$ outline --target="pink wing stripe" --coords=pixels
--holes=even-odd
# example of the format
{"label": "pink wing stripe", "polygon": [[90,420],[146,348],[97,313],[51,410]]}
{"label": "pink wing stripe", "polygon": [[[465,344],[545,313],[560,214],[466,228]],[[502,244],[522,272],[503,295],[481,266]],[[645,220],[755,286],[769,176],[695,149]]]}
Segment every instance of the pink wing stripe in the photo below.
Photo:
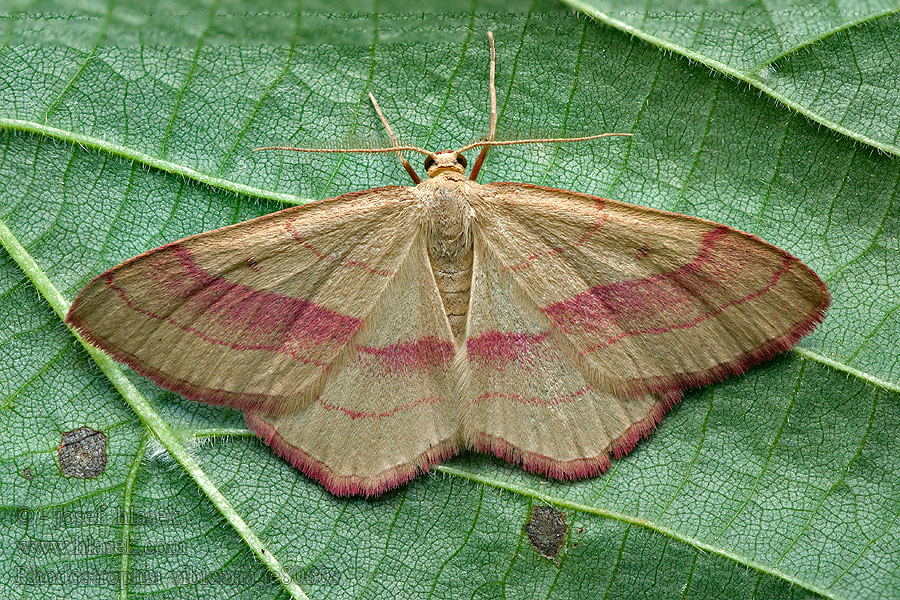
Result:
{"label": "pink wing stripe", "polygon": [[550,330],[536,333],[487,331],[467,340],[466,344],[467,354],[470,360],[474,360],[485,366],[496,368],[502,368],[515,361],[521,361],[526,357],[535,355],[535,347],[539,345],[546,339]]}
{"label": "pink wing stripe", "polygon": [[331,262],[336,262],[344,266],[351,267],[360,268],[370,273],[385,277],[392,277],[395,273],[389,270],[379,269],[367,263],[353,260],[345,259],[335,255],[323,252],[310,242],[302,237],[292,228],[294,220],[292,219],[285,224],[286,229],[294,239],[300,243],[305,248],[309,250],[319,258]]}
{"label": "pink wing stripe", "polygon": [[325,410],[332,410],[342,412],[352,420],[361,419],[376,419],[378,420],[392,417],[401,412],[412,409],[423,404],[436,404],[444,401],[441,397],[433,396],[427,396],[406,404],[394,407],[388,410],[379,412],[373,411],[359,411],[325,401],[320,397],[318,401]]}
{"label": "pink wing stripe", "polygon": [[[797,260],[786,254],[777,268],[765,267],[769,272],[759,273],[761,262],[755,259],[754,254],[727,237],[728,229],[721,227],[709,232],[704,236],[700,250],[694,260],[678,269],[642,279],[603,284],[567,300],[552,304],[543,309],[552,322],[563,331],[589,331],[609,334],[597,347],[607,346],[630,335],[660,333],[692,327],[732,307],[758,297],[771,290]],[[742,289],[749,273],[768,280],[763,287],[739,297],[729,297],[728,289]],[[717,306],[712,306],[710,300],[723,299]]]}
{"label": "pink wing stripe", "polygon": [[370,356],[378,360],[382,368],[391,373],[405,373],[431,369],[449,361],[455,357],[455,347],[452,342],[441,340],[434,336],[426,336],[417,340],[400,342],[383,346],[359,346],[357,350],[359,354]]}
{"label": "pink wing stripe", "polygon": [[593,386],[587,385],[576,390],[570,394],[546,398],[532,398],[524,397],[514,393],[496,392],[488,392],[474,399],[468,401],[467,405],[472,406],[500,398],[514,401],[523,404],[539,406],[549,406],[572,402],[584,395],[597,389]]}
{"label": "pink wing stripe", "polygon": [[533,254],[527,257],[525,261],[519,264],[508,266],[502,266],[501,271],[508,270],[517,271],[525,268],[529,266],[536,260],[545,256],[550,256],[560,254],[573,247],[578,247],[582,245],[600,229],[605,224],[608,219],[608,215],[603,212],[605,208],[605,202],[601,199],[597,199],[596,207],[601,213],[596,222],[579,240],[571,244],[554,248]]}
{"label": "pink wing stripe", "polygon": [[[717,316],[729,308],[739,305],[763,295],[772,289],[778,281],[790,268],[793,261],[790,257],[784,257],[782,266],[774,272],[769,282],[762,288],[741,298],[731,301],[716,309],[705,313],[692,321],[672,325],[665,327],[629,330],[601,341],[590,348],[579,351],[580,356],[609,346],[627,337],[635,335],[660,334],[676,330],[691,328],[708,319]],[[804,316],[804,321],[808,317]]]}
{"label": "pink wing stripe", "polygon": [[[264,350],[284,353],[305,362],[316,362],[296,353],[318,345],[345,344],[360,326],[362,320],[326,309],[306,300],[258,290],[209,274],[194,261],[190,251],[175,244],[148,259],[147,281],[118,283],[116,271],[105,274],[106,284],[119,295],[129,307],[151,318],[167,322],[212,344],[223,345],[235,350]],[[141,287],[149,284],[159,290],[159,301],[149,299],[139,306],[131,297],[129,290],[132,286]],[[171,311],[173,296],[182,300],[176,318]]]}

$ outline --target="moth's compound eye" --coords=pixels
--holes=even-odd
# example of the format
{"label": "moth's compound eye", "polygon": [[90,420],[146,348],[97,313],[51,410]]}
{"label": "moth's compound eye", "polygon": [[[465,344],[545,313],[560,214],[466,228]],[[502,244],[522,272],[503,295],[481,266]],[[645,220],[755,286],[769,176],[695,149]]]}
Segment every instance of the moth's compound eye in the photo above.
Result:
{"label": "moth's compound eye", "polygon": [[431,156],[427,156],[425,159],[424,163],[424,167],[426,171],[426,172],[433,166],[434,162],[434,158]]}
{"label": "moth's compound eye", "polygon": [[465,157],[461,154],[457,154],[457,159],[459,163],[463,168],[467,168],[467,161]]}

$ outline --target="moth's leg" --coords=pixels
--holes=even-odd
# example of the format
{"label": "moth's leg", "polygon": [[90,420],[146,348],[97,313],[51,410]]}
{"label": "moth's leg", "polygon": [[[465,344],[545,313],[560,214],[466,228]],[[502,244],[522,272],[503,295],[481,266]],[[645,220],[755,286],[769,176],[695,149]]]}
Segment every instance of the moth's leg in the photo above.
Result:
{"label": "moth's leg", "polygon": [[[398,139],[381,110],[373,94],[369,92],[369,97],[381,121],[387,130],[394,146],[401,146]],[[415,184],[419,184],[421,180],[411,165],[399,151],[397,155],[401,163]]]}
{"label": "moth's leg", "polygon": [[[492,141],[495,135],[497,119],[495,80],[495,50],[492,32],[487,33],[490,45],[489,93],[490,101],[490,110],[489,133],[485,141]],[[490,146],[483,146],[481,151],[470,173],[469,179],[474,181],[477,177],[484,161],[488,150]]]}

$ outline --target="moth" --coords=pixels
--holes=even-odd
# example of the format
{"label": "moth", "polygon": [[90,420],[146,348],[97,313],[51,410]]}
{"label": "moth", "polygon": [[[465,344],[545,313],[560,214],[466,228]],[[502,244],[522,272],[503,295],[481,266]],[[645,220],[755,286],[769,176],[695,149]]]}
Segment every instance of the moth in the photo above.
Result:
{"label": "moth", "polygon": [[[86,339],[161,386],[196,401],[242,409],[249,427],[281,456],[336,495],[377,495],[405,482],[463,450],[490,453],[533,472],[563,480],[597,476],[651,432],[686,389],[721,380],[791,347],[822,320],[831,299],[822,280],[797,258],[755,236],[710,221],[565,190],[513,182],[480,184],[475,182],[489,147],[521,143],[575,141],[604,137],[496,141],[495,47],[490,33],[490,125],[487,139],[454,150],[434,152],[400,144],[374,98],[370,98],[394,145],[357,151],[396,153],[416,185],[373,188],[306,204],[166,244],[115,266],[91,281],[72,304],[66,321]],[[402,152],[424,153],[427,178],[422,182]],[[482,148],[468,177],[463,151]]]}

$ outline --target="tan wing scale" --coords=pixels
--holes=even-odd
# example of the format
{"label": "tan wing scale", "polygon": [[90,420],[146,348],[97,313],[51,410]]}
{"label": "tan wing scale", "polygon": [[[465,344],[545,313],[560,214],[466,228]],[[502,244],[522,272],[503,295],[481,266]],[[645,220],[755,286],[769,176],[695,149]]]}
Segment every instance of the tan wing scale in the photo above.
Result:
{"label": "tan wing scale", "polygon": [[407,480],[459,451],[458,406],[454,399],[454,341],[429,264],[422,237],[418,236],[405,262],[340,358],[319,396],[309,406],[291,413],[271,417],[255,411],[247,414],[247,424],[283,457],[337,495],[376,495]]}
{"label": "tan wing scale", "polygon": [[363,191],[288,209],[240,224],[185,238],[135,257],[98,276],[78,295],[66,318],[85,338],[162,386],[194,400],[274,413],[296,410],[317,396],[330,364],[357,331],[405,257],[422,218],[406,188],[394,187]]}

